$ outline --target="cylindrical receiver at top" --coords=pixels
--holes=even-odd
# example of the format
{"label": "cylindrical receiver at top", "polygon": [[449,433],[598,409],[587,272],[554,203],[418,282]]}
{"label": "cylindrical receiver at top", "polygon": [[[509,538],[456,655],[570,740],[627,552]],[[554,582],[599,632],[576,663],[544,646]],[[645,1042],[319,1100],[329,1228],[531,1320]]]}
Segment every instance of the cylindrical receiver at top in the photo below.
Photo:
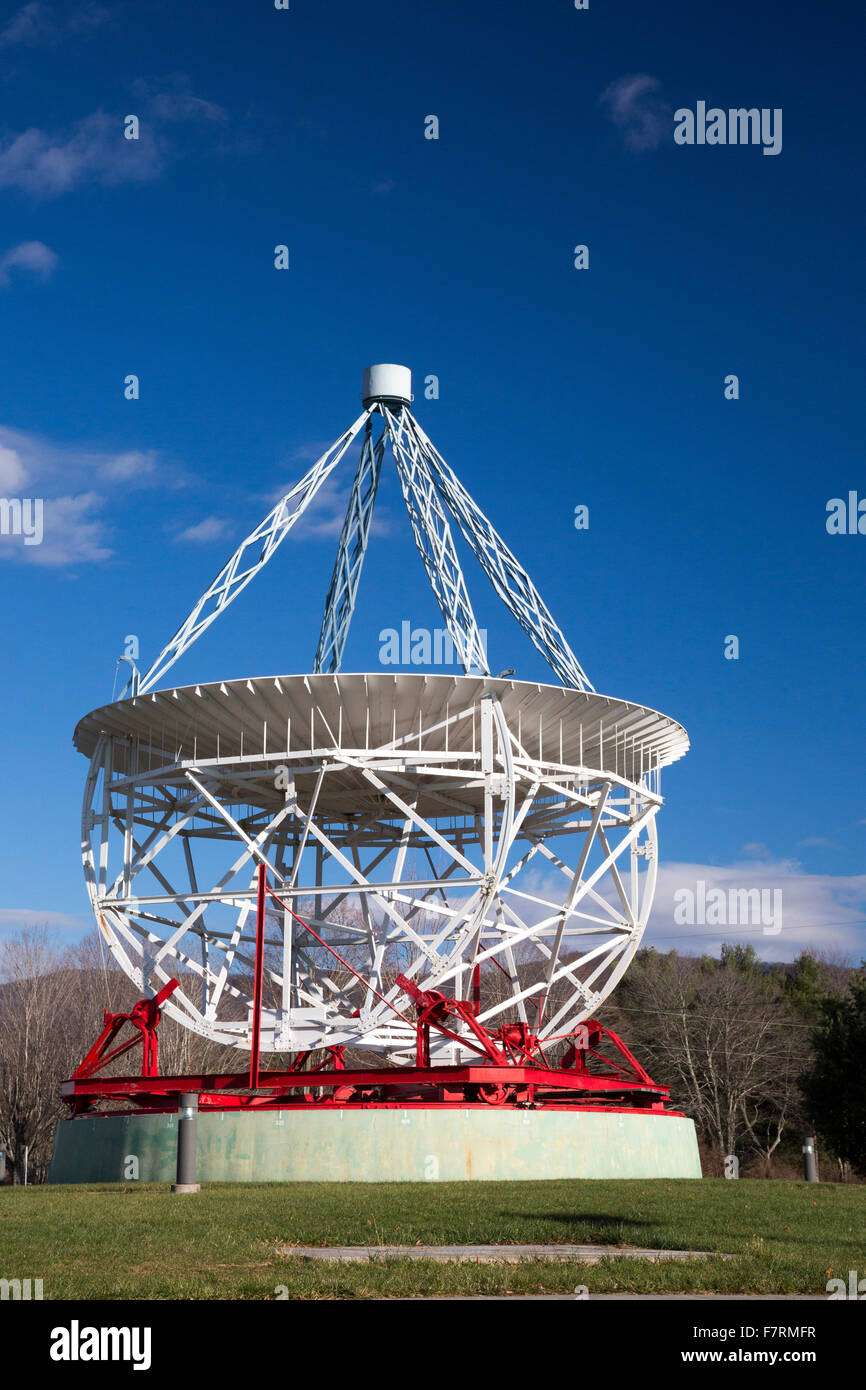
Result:
{"label": "cylindrical receiver at top", "polygon": [[391,406],[407,405],[412,403],[412,389],[411,372],[409,368],[395,364],[378,364],[365,368],[363,376],[362,399],[365,407],[380,401]]}

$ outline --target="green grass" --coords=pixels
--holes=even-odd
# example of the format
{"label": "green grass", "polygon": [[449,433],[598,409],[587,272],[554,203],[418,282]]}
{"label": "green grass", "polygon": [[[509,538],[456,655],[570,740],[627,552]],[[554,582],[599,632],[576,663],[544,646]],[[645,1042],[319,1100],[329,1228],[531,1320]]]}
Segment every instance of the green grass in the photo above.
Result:
{"label": "green grass", "polygon": [[[284,1284],[291,1298],[373,1298],[454,1293],[567,1292],[584,1283],[591,1292],[825,1292],[827,1279],[856,1269],[866,1276],[866,1187],[743,1180],[660,1180],[425,1184],[292,1184],[210,1185],[195,1197],[173,1196],[164,1185],[0,1188],[0,1278],[43,1278],[45,1299],[266,1299]],[[659,1263],[619,1260],[592,1266],[539,1261],[518,1265],[464,1265],[395,1260],[369,1265],[327,1266],[278,1255],[278,1245],[513,1243],[591,1243],[731,1253],[735,1258]]]}

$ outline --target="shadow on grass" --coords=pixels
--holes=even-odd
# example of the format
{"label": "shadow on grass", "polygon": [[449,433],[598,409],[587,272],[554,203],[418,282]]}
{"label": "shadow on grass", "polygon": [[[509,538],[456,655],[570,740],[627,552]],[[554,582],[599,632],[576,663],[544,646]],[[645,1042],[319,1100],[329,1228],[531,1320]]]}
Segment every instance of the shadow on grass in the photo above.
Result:
{"label": "shadow on grass", "polygon": [[[579,1212],[527,1212],[503,1211],[498,1214],[505,1219],[517,1221],[550,1222],[577,1228],[573,1242],[585,1244],[598,1243],[625,1243],[622,1233],[625,1229],[644,1228],[656,1228],[659,1223],[655,1221]],[[605,1236],[615,1235],[617,1239],[613,1242],[605,1242]]]}

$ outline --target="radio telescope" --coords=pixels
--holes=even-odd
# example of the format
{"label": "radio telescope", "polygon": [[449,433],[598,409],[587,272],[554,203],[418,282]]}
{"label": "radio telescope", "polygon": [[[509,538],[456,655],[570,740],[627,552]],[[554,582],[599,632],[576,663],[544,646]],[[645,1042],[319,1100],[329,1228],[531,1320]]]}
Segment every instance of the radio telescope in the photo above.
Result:
{"label": "radio telescope", "polygon": [[[81,831],[84,874],[99,931],[142,997],[128,1014],[106,1014],[104,1031],[62,1090],[74,1119],[58,1127],[51,1181],[118,1181],[128,1154],[141,1156],[141,1178],[166,1180],[177,1157],[178,1190],[190,1191],[189,1162],[211,1181],[701,1176],[694,1127],[596,1013],[632,961],[647,923],[656,883],[662,770],[688,750],[680,724],[645,706],[596,693],[531,578],[414,418],[409,369],[382,363],[364,373],[362,414],[242,542],[147,671],[132,674],[121,698],[84,716],[75,732],[76,747],[89,758]],[[273,557],[354,444],[358,456],[311,671],[174,686],[167,677],[173,666]],[[443,617],[456,671],[341,670],[358,593],[380,476],[394,465],[414,541]],[[552,669],[551,684],[494,674],[469,595],[457,545],[475,558],[496,594]],[[159,1075],[156,1030],[163,1010],[202,1038],[249,1055],[241,1070],[214,1074]],[[110,1075],[111,1065],[141,1040],[141,1075]],[[172,1120],[179,1107],[199,1135],[173,1148]]]}
{"label": "radio telescope", "polygon": [[[248,1048],[253,1034],[257,869],[264,864],[273,893],[266,920],[260,1050],[284,1053],[338,1046],[373,1050],[397,1065],[416,1056],[416,1030],[403,981],[462,1000],[476,988],[479,1024],[489,1030],[517,1021],[532,1030],[541,1048],[590,1019],[627,969],[644,933],[655,888],[661,769],[686,753],[687,735],[677,722],[646,707],[596,693],[530,578],[414,418],[408,369],[382,364],[365,372],[362,414],[243,541],[143,677],[134,671],[127,696],[84,717],[75,733],[76,747],[90,758],[82,822],[83,864],[95,918],[113,956],[145,996],[158,993],[173,977],[181,982],[163,1007],[179,1022],[215,1041]],[[165,679],[172,666],[268,563],[357,439],[361,446],[311,672],[172,687]],[[343,671],[340,666],[360,583],[380,474],[387,458],[395,464],[412,533],[464,675]],[[550,665],[556,685],[492,677],[455,544],[454,522],[497,593]],[[453,1036],[432,1037],[430,1057],[454,1061],[468,1054]]]}

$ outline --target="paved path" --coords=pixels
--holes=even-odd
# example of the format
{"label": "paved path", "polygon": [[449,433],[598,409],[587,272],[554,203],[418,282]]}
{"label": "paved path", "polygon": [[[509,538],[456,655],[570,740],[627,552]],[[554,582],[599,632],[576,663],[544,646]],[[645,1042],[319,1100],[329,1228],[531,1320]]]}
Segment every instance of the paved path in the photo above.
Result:
{"label": "paved path", "polygon": [[[545,1245],[497,1245],[401,1246],[397,1245],[322,1247],[282,1246],[277,1249],[279,1254],[303,1259],[330,1262],[367,1262],[401,1258],[469,1263],[517,1263],[524,1260],[578,1261],[591,1265],[607,1258],[627,1258],[654,1261],[714,1258],[713,1252],[663,1250],[632,1247],[616,1247],[586,1244],[549,1244]],[[719,1258],[732,1258],[728,1254]]]}

